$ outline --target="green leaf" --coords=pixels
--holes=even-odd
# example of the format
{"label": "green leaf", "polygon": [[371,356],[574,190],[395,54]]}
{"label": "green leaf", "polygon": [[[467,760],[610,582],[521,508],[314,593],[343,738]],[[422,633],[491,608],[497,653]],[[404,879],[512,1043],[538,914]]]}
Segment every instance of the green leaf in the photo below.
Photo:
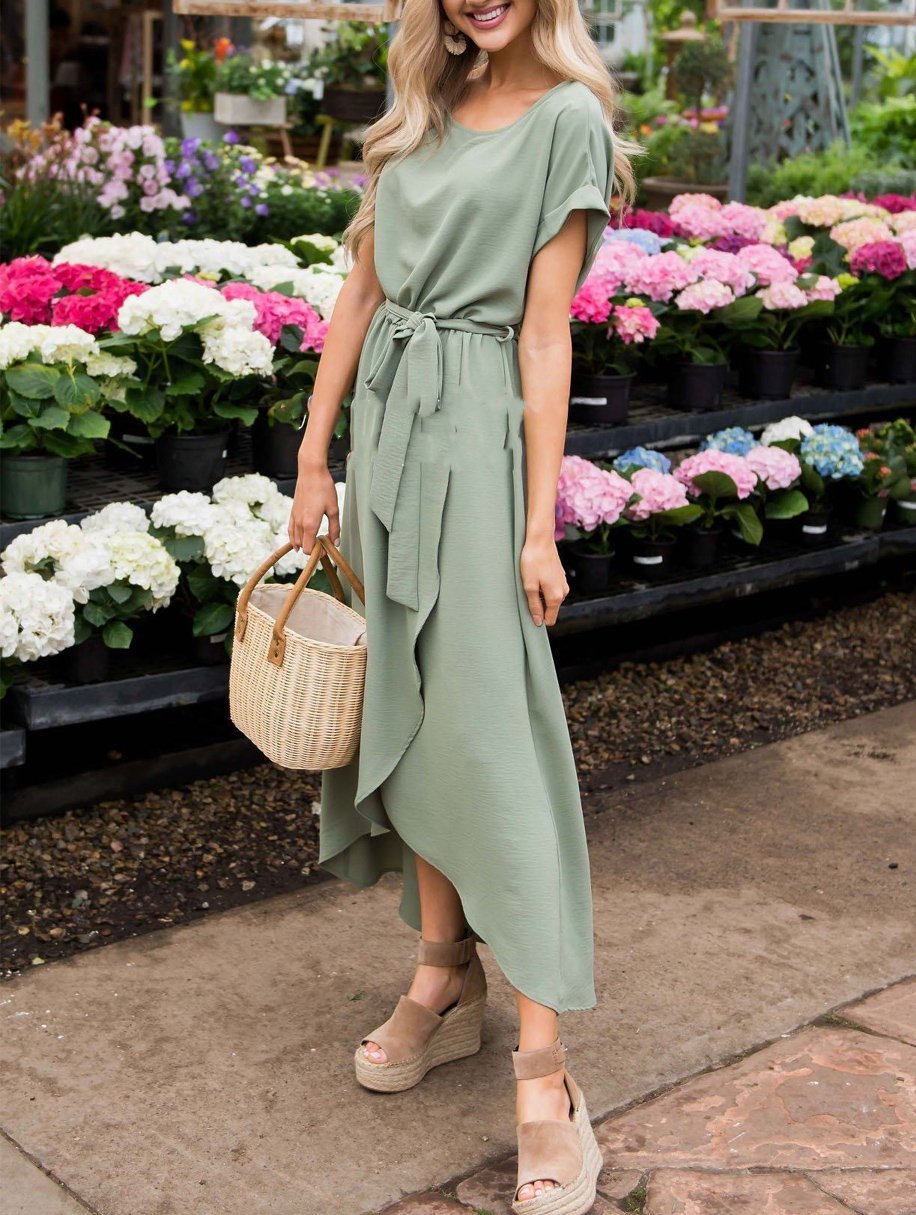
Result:
{"label": "green leaf", "polygon": [[165,402],[165,394],[157,388],[128,389],[125,398],[125,404],[129,412],[140,421],[148,424],[156,421],[160,416],[163,410]]}
{"label": "green leaf", "polygon": [[128,649],[133,639],[133,632],[124,622],[115,620],[109,623],[103,628],[102,637],[105,645],[114,649]]}
{"label": "green leaf", "polygon": [[676,526],[680,526],[694,521],[702,516],[704,510],[698,505],[692,504],[685,505],[656,513],[653,517]]}
{"label": "green leaf", "polygon": [[166,395],[171,397],[175,396],[194,395],[200,392],[205,386],[205,377],[198,373],[190,373],[172,381],[165,389]]}
{"label": "green leaf", "polygon": [[93,378],[81,372],[77,372],[72,375],[67,374],[61,375],[54,387],[54,397],[60,405],[70,408],[80,407],[89,408],[98,401],[100,394],[99,386]]}
{"label": "green leaf", "polygon": [[109,596],[116,604],[121,605],[125,604],[131,597],[135,588],[124,582],[115,582],[108,585],[106,589]]}
{"label": "green leaf", "polygon": [[108,434],[110,427],[110,421],[100,413],[93,411],[74,416],[70,420],[69,433],[81,437],[95,439],[105,438]]}
{"label": "green leaf", "polygon": [[694,485],[711,498],[715,500],[721,498],[737,498],[737,487],[734,481],[724,473],[717,471],[711,471],[699,474],[691,478]]}
{"label": "green leaf", "polygon": [[42,408],[42,403],[39,401],[26,399],[15,392],[9,391],[9,401],[15,413],[21,417],[28,418],[34,418],[40,415]]}
{"label": "green leaf", "polygon": [[170,537],[163,540],[164,546],[176,562],[183,563],[196,560],[204,555],[205,547],[202,537],[188,536],[186,537]]}
{"label": "green leaf", "polygon": [[763,533],[763,526],[753,507],[748,503],[739,503],[728,507],[721,513],[735,520],[738,524],[742,539],[749,544],[756,546],[760,543]]}
{"label": "green leaf", "polygon": [[245,426],[253,425],[259,411],[254,407],[248,407],[227,402],[219,402],[213,406],[214,413],[219,417],[226,419],[240,419]]}
{"label": "green leaf", "polygon": [[39,415],[31,419],[31,426],[41,429],[57,429],[66,430],[71,420],[71,415],[67,410],[57,405],[49,405],[40,411]]}
{"label": "green leaf", "polygon": [[90,624],[84,618],[82,612],[78,611],[75,618],[74,631],[74,644],[77,645],[88,639],[92,634],[93,630]]}
{"label": "green leaf", "polygon": [[193,618],[192,627],[193,634],[197,637],[214,635],[227,631],[234,621],[234,610],[232,606],[222,603],[207,603],[196,612]]}
{"label": "green leaf", "polygon": [[90,601],[83,607],[83,614],[88,622],[94,626],[99,628],[103,627],[108,623],[111,614],[109,609],[94,601]]}
{"label": "green leaf", "polygon": [[741,297],[715,312],[716,319],[730,326],[740,326],[756,319],[762,308],[762,301],[755,295]]}
{"label": "green leaf", "polygon": [[767,497],[765,505],[765,516],[769,519],[787,519],[795,517],[805,512],[808,508],[808,500],[799,489],[789,489],[788,490],[776,491]]}
{"label": "green leaf", "polygon": [[61,431],[41,431],[41,443],[44,448],[51,453],[69,459],[79,456],[91,454],[93,450],[93,441],[70,435]]}
{"label": "green leaf", "polygon": [[61,375],[55,368],[36,364],[21,364],[6,371],[7,384],[23,397],[36,400],[50,399],[54,394],[56,385]]}

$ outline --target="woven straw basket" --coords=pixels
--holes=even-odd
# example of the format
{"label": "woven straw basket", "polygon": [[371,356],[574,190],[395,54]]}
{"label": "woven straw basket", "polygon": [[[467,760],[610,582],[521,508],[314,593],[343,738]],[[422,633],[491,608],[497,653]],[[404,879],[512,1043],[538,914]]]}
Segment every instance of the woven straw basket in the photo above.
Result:
{"label": "woven straw basket", "polygon": [[[344,603],[344,593],[335,566],[341,570],[362,602],[365,594],[362,583],[334,545],[324,536],[318,538],[295,585],[261,584],[261,580],[293,546],[289,543],[272,554],[253,574],[239,595],[230,670],[229,704],[231,720],[270,760],[287,769],[316,771],[343,766],[352,758],[358,746],[367,655],[365,619]],[[320,560],[330,580],[335,597],[306,587]]]}

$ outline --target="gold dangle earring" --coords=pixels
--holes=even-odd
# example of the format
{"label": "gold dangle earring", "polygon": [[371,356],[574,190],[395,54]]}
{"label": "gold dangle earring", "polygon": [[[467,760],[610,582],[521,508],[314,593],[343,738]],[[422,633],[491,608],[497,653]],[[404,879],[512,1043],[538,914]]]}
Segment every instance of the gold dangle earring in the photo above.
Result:
{"label": "gold dangle earring", "polygon": [[446,48],[449,53],[456,56],[465,53],[467,46],[467,40],[464,34],[459,32],[457,28],[448,20],[444,20],[444,26],[443,41]]}

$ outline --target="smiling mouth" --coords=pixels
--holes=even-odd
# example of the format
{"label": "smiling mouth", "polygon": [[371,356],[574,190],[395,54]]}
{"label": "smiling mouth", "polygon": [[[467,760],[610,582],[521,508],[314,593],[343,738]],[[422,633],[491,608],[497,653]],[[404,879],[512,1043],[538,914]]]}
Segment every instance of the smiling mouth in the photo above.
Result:
{"label": "smiling mouth", "polygon": [[472,12],[468,14],[468,19],[475,28],[484,30],[492,28],[499,24],[511,6],[508,2]]}

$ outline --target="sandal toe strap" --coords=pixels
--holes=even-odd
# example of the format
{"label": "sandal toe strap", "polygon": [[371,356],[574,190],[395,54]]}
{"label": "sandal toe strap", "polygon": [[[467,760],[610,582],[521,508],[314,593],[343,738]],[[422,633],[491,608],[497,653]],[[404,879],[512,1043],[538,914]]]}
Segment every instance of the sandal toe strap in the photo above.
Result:
{"label": "sandal toe strap", "polygon": [[362,1045],[370,1041],[377,1043],[385,1052],[388,1063],[398,1063],[410,1060],[423,1053],[433,1035],[442,1023],[442,1018],[436,1013],[406,996],[401,996],[391,1016],[384,1024],[362,1039]]}
{"label": "sandal toe strap", "polygon": [[557,1121],[536,1121],[521,1124],[517,1128],[518,1142],[518,1175],[516,1195],[523,1186],[539,1180],[546,1181],[551,1180],[560,1186],[566,1186],[576,1180],[582,1168],[582,1155],[577,1126],[571,1122],[565,1123]]}

